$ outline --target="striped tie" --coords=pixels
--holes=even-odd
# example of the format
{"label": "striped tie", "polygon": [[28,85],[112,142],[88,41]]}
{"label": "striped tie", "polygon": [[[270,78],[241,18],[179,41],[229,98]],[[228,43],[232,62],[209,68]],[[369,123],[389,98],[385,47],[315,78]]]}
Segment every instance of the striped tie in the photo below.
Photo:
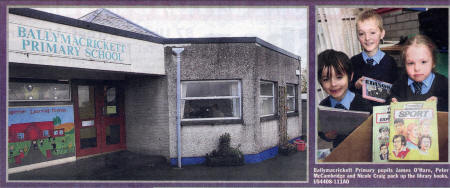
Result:
{"label": "striped tie", "polygon": [[366,60],[367,62],[367,64],[374,65],[374,59],[370,58]]}
{"label": "striped tie", "polygon": [[422,84],[424,83],[420,82],[414,82],[413,85],[415,91],[414,94],[416,95],[420,95],[421,94]]}
{"label": "striped tie", "polygon": [[345,106],[339,103],[340,104],[336,104],[335,108],[341,109],[345,109],[346,110]]}

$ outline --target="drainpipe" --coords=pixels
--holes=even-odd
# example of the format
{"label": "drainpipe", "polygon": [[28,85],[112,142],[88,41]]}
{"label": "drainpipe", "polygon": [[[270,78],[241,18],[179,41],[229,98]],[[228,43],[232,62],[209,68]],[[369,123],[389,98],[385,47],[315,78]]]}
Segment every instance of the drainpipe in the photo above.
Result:
{"label": "drainpipe", "polygon": [[178,168],[181,168],[181,112],[180,107],[181,101],[181,93],[180,74],[181,54],[184,50],[184,48],[172,48],[172,51],[176,54],[177,70],[176,75],[177,73],[176,87],[177,91],[176,110],[176,124],[177,138],[177,142]]}

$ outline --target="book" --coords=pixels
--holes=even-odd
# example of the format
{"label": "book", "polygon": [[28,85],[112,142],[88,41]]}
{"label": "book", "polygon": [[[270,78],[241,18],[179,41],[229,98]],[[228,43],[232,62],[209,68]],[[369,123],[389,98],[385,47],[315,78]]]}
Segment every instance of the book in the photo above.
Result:
{"label": "book", "polygon": [[388,146],[389,154],[389,160],[413,160],[428,161],[439,160],[438,132],[437,119],[437,109],[436,111],[437,101],[412,101],[408,102],[401,102],[391,103],[390,124],[389,147]]}
{"label": "book", "polygon": [[364,78],[362,84],[362,94],[363,98],[374,101],[382,103],[384,103],[386,99],[390,94],[390,89],[391,91],[392,84],[374,79],[367,77],[362,77]]}
{"label": "book", "polygon": [[375,162],[388,162],[389,155],[388,151],[389,141],[389,135],[390,111],[390,107],[389,105],[385,105],[383,106],[374,106],[373,109],[373,129],[372,136],[373,134],[372,140],[373,138],[372,147],[372,161]]}
{"label": "book", "polygon": [[330,148],[329,148],[325,149],[318,149],[317,152],[317,160],[324,160],[329,154],[330,156],[331,150]]}
{"label": "book", "polygon": [[346,135],[350,134],[351,132],[368,118],[370,114],[369,112],[357,111],[340,109],[322,106],[318,105],[318,131],[325,133],[331,131],[335,131],[337,134]]}

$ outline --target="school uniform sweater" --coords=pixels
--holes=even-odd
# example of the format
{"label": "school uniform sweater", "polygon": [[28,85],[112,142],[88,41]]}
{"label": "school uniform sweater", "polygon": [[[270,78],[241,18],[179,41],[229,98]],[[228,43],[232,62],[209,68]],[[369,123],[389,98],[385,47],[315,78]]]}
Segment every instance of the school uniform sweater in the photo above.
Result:
{"label": "school uniform sweater", "polygon": [[[372,113],[372,106],[366,99],[362,98],[362,96],[356,93],[354,98],[350,104],[350,109],[348,110],[360,111],[364,111]],[[322,100],[319,104],[319,105],[329,107],[331,107],[330,96],[328,96],[328,97]]]}
{"label": "school uniform sweater", "polygon": [[363,76],[386,82],[392,84],[397,80],[398,70],[395,60],[387,54],[385,54],[378,64],[375,65],[375,66],[368,64],[364,61],[362,53],[354,56],[350,59],[352,65],[353,73],[354,74],[349,89],[354,92],[362,95],[362,89],[356,89],[355,84],[356,81]]}
{"label": "school uniform sweater", "polygon": [[[372,105],[360,95],[355,93],[355,97],[354,98],[350,104],[350,109],[348,110],[360,111],[364,111],[372,113]],[[333,146],[334,148],[338,146],[348,135],[340,135],[339,133],[335,139],[329,139],[325,137],[325,133],[321,132],[319,132],[319,137],[329,142],[331,141],[333,142]],[[319,104],[319,105],[329,107],[331,107],[330,96],[328,96],[328,97],[322,100]]]}
{"label": "school uniform sweater", "polygon": [[433,81],[430,89],[427,93],[418,95],[414,95],[411,89],[408,85],[408,77],[406,74],[401,76],[393,85],[391,89],[391,96],[389,97],[389,101],[395,97],[399,102],[406,101],[424,101],[430,97],[434,96],[438,98],[437,109],[439,111],[444,111],[448,112],[448,79],[444,76],[440,74],[435,72],[435,77]]}

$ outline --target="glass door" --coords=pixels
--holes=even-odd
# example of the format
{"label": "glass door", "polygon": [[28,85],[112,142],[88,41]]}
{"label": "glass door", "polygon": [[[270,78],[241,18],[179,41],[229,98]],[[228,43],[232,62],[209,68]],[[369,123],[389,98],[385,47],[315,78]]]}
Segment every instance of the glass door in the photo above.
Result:
{"label": "glass door", "polygon": [[102,139],[104,143],[105,150],[114,150],[118,149],[125,148],[125,130],[124,121],[123,98],[123,93],[119,87],[112,85],[102,85],[103,94],[102,113],[102,127],[104,134],[102,135]]}
{"label": "glass door", "polygon": [[74,92],[74,102],[76,129],[77,151],[77,156],[83,156],[112,151],[116,150],[125,149],[125,129],[123,105],[123,93],[120,87],[101,84],[86,84],[74,84],[73,88]]}

